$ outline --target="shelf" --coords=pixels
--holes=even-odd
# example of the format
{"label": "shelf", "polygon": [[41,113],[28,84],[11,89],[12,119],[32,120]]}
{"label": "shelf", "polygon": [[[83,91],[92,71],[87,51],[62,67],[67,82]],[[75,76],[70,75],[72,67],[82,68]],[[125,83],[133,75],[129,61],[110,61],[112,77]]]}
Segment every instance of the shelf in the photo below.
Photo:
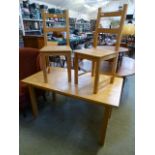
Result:
{"label": "shelf", "polygon": [[42,30],[25,30],[25,32],[37,32]]}
{"label": "shelf", "polygon": [[[23,21],[31,21],[36,22],[34,21],[42,22],[44,20],[40,19],[35,19],[27,18],[23,18]],[[46,20],[46,22],[54,23],[57,22],[66,22],[64,21],[54,21]]]}
{"label": "shelf", "polygon": [[34,21],[42,22],[42,19],[35,19],[27,18],[23,18],[23,21],[33,21],[36,22]]}

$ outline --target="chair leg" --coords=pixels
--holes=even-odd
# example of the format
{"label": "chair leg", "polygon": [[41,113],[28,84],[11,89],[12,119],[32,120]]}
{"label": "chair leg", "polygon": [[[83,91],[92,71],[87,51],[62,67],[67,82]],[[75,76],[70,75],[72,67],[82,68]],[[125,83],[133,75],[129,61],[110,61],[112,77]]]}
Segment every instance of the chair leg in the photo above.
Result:
{"label": "chair leg", "polygon": [[92,69],[91,76],[93,77],[95,73],[96,65],[95,61],[92,61]]}
{"label": "chair leg", "polygon": [[94,81],[94,88],[93,92],[95,95],[98,91],[99,78],[100,66],[100,60],[97,60],[96,63],[95,78]]}
{"label": "chair leg", "polygon": [[43,67],[42,65],[43,69],[44,81],[46,84],[48,82],[47,78],[46,67],[46,56],[43,54],[41,54],[42,63]]}
{"label": "chair leg", "polygon": [[70,52],[67,56],[67,66],[68,78],[68,82],[71,82],[71,55]]}
{"label": "chair leg", "polygon": [[74,70],[75,68],[74,73],[75,71],[74,76],[74,78],[75,82],[74,80],[75,84],[78,84],[78,55],[79,54],[75,53],[74,62],[74,68],[75,66]]}
{"label": "chair leg", "polygon": [[114,81],[115,76],[117,68],[118,57],[119,56],[115,57],[113,62],[112,69],[112,75],[110,83],[113,83]]}
{"label": "chair leg", "polygon": [[47,72],[50,73],[50,65],[49,56],[46,56],[45,60],[46,59]]}

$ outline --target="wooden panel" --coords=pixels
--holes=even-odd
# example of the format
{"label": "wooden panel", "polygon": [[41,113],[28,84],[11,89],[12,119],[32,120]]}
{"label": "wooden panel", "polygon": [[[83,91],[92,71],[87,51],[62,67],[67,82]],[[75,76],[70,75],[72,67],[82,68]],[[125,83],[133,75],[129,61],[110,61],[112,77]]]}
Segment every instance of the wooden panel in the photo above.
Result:
{"label": "wooden panel", "polygon": [[33,116],[36,117],[38,114],[38,110],[36,98],[35,94],[34,89],[33,87],[29,85],[28,87],[29,89],[30,97],[32,109]]}
{"label": "wooden panel", "polygon": [[116,12],[108,12],[102,13],[101,12],[100,17],[108,17],[121,16],[123,12],[122,11],[118,11]]}
{"label": "wooden panel", "polygon": [[44,83],[43,72],[41,71],[29,77],[25,78],[22,82],[38,87],[43,89],[48,90],[54,91],[60,94],[88,101],[93,103],[107,105],[118,107],[121,95],[121,92],[123,80],[122,78],[115,78],[114,83],[110,84],[105,87],[101,83],[107,79],[107,82],[110,78],[110,76],[105,76],[107,75],[100,74],[99,87],[98,93],[93,95],[92,91],[93,87],[94,79],[91,75],[91,73],[87,73],[83,75],[80,76],[79,80],[77,85],[74,84],[74,70],[72,70],[72,79],[73,79],[71,83],[68,83],[67,69],[55,67],[56,68],[51,68],[51,72],[47,75],[48,77],[48,83]]}
{"label": "wooden panel", "polygon": [[43,36],[23,36],[24,46],[25,47],[29,47],[41,49],[44,45],[44,40]]}
{"label": "wooden panel", "polygon": [[67,31],[66,36],[66,41],[68,46],[70,46],[70,38],[69,25],[69,15],[68,10],[65,10],[64,15],[65,13],[66,19],[65,17],[66,21],[66,33]]}
{"label": "wooden panel", "polygon": [[53,46],[59,45],[58,44],[58,42],[52,41],[48,41],[47,43],[47,47],[48,45]]}
{"label": "wooden panel", "polygon": [[67,52],[71,52],[72,51],[70,47],[68,46],[63,45],[65,46],[56,46],[52,45],[54,46],[44,46],[41,50],[40,48],[40,52],[46,53],[47,52],[65,52],[63,53]]}
{"label": "wooden panel", "polygon": [[118,29],[114,29],[102,28],[98,28],[97,31],[99,33],[107,33],[118,34],[119,33],[119,29],[117,28]]}
{"label": "wooden panel", "polygon": [[45,27],[44,32],[63,32],[67,31],[67,28],[65,27],[54,28],[53,26],[53,28],[51,27],[49,28]]}
{"label": "wooden panel", "polygon": [[96,49],[98,40],[98,35],[97,31],[99,26],[100,20],[101,9],[102,10],[101,8],[98,8],[98,12],[97,17],[96,26],[94,34],[94,46]]}
{"label": "wooden panel", "polygon": [[113,50],[110,50],[102,48],[100,48],[96,47],[98,48],[84,49],[80,50],[76,50],[73,52],[78,53],[82,55],[79,57],[83,58],[86,57],[84,58],[88,58],[92,60],[94,58],[103,58],[110,55],[116,54],[117,53]]}
{"label": "wooden panel", "polygon": [[45,18],[65,18],[65,15],[63,14],[53,14],[45,13]]}

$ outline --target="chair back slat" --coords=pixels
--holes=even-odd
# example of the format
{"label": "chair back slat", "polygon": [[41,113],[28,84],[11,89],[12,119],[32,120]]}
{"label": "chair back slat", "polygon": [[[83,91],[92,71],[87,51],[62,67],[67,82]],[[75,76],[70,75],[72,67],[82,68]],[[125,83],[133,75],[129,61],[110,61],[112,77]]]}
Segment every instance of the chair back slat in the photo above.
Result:
{"label": "chair back slat", "polygon": [[97,33],[107,33],[118,34],[119,32],[119,28],[112,29],[106,28],[98,28],[97,31]]}
{"label": "chair back slat", "polygon": [[101,12],[100,17],[109,17],[122,16],[123,12],[122,9],[121,11],[111,12],[102,13]]}
{"label": "chair back slat", "polygon": [[48,18],[65,18],[65,15],[63,14],[53,14],[45,13],[45,17]]}
{"label": "chair back slat", "polygon": [[47,28],[47,27],[43,30],[47,33],[48,32],[63,32],[67,31],[67,28],[65,27],[58,27],[60,28],[53,27]]}

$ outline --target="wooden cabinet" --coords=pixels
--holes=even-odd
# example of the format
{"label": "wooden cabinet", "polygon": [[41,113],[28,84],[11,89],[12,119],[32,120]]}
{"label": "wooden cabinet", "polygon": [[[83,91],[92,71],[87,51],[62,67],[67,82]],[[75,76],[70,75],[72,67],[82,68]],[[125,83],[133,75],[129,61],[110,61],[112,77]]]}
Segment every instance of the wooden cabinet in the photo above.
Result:
{"label": "wooden cabinet", "polygon": [[41,49],[44,45],[44,40],[43,36],[23,36],[24,46],[25,47],[31,47]]}

